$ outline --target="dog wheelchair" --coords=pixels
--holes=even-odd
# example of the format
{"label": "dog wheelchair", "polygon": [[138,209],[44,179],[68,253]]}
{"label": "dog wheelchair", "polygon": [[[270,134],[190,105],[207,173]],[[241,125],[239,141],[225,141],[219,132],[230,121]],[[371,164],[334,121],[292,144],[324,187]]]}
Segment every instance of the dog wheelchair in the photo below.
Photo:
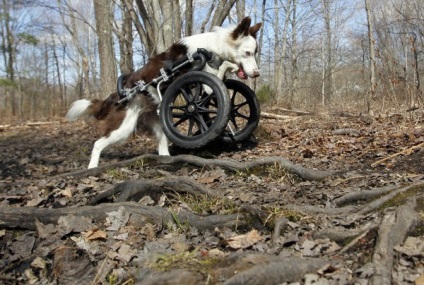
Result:
{"label": "dog wheelchair", "polygon": [[151,96],[151,92],[145,92],[150,88],[155,88],[161,100],[158,111],[165,135],[176,146],[187,149],[195,149],[203,147],[217,140],[227,143],[237,143],[248,139],[258,125],[260,117],[260,107],[255,93],[250,87],[240,81],[229,79],[222,81],[213,74],[202,71],[207,63],[213,60],[214,55],[205,49],[198,49],[196,53],[186,55],[178,60],[169,63],[160,70],[160,75],[148,83],[141,81],[136,82],[135,86],[131,88],[125,88],[125,78],[122,74],[118,79],[117,87],[120,98],[120,105],[130,100],[137,94],[141,93],[147,96]]}

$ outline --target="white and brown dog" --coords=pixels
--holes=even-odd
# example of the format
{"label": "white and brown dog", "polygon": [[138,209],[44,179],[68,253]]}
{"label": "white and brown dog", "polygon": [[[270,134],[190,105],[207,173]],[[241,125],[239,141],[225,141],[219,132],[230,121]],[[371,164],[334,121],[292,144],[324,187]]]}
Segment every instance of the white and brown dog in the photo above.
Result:
{"label": "white and brown dog", "polygon": [[[142,80],[146,83],[150,82],[160,74],[160,69],[164,67],[167,62],[176,60],[189,53],[193,54],[199,48],[203,48],[214,54],[221,62],[218,68],[212,65],[206,64],[204,71],[214,74],[222,80],[227,69],[231,72],[236,72],[241,79],[254,78],[260,76],[256,60],[258,50],[256,36],[262,24],[258,23],[252,26],[250,17],[246,17],[234,28],[215,27],[213,31],[183,38],[172,46],[165,52],[151,58],[145,66],[128,76],[124,87],[130,88],[135,86],[135,82]],[[93,100],[83,99],[75,101],[71,106],[66,116],[70,121],[89,116],[93,116],[98,120],[100,132],[103,136],[95,142],[91,155],[91,159],[88,168],[98,167],[101,151],[112,144],[125,142],[134,131],[153,131],[158,141],[158,155],[169,155],[168,140],[163,132],[157,111],[160,100],[154,87],[148,90],[151,96],[137,95],[125,105],[116,105],[120,98],[116,92],[104,100]]]}

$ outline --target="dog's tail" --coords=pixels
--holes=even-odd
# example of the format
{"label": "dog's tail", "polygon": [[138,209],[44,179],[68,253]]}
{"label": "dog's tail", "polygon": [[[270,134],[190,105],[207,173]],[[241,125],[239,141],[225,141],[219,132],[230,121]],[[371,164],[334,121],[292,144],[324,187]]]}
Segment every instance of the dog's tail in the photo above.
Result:
{"label": "dog's tail", "polygon": [[117,104],[120,98],[116,92],[108,96],[105,100],[94,99],[90,100],[86,99],[81,99],[73,102],[68,112],[67,111],[66,117],[69,121],[73,121],[82,118],[92,116],[98,120],[102,120],[106,118],[108,114],[114,111],[119,112],[125,110],[125,107]]}
{"label": "dog's tail", "polygon": [[74,102],[73,102],[69,110],[66,115],[66,117],[69,121],[73,121],[77,119],[87,117],[93,115],[92,101],[85,99],[81,99]]}

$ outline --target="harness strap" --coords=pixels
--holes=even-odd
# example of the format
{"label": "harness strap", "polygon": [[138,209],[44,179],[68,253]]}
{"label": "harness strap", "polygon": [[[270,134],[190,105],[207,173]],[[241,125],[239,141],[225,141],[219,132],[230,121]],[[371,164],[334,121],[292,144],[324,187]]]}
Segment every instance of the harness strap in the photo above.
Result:
{"label": "harness strap", "polygon": [[215,54],[213,52],[211,60],[210,59],[207,63],[211,68],[215,69],[219,69],[219,68],[222,64],[225,61],[223,60]]}

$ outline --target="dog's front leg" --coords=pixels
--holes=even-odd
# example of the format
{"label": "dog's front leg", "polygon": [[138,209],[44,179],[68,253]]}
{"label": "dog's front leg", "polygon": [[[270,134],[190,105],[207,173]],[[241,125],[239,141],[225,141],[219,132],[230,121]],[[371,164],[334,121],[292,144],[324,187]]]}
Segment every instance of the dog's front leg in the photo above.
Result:
{"label": "dog's front leg", "polygon": [[228,61],[224,61],[220,66],[218,70],[217,77],[223,80],[226,72],[228,70],[233,73],[238,71],[239,68],[238,65],[235,64]]}
{"label": "dog's front leg", "polygon": [[121,124],[117,129],[113,131],[108,135],[102,137],[95,142],[91,155],[91,159],[88,168],[93,168],[98,166],[101,153],[104,149],[113,144],[120,143],[126,141],[128,137],[132,134],[135,129],[137,122],[138,117],[141,110],[136,103],[130,103],[130,105],[126,111],[125,117]]}

